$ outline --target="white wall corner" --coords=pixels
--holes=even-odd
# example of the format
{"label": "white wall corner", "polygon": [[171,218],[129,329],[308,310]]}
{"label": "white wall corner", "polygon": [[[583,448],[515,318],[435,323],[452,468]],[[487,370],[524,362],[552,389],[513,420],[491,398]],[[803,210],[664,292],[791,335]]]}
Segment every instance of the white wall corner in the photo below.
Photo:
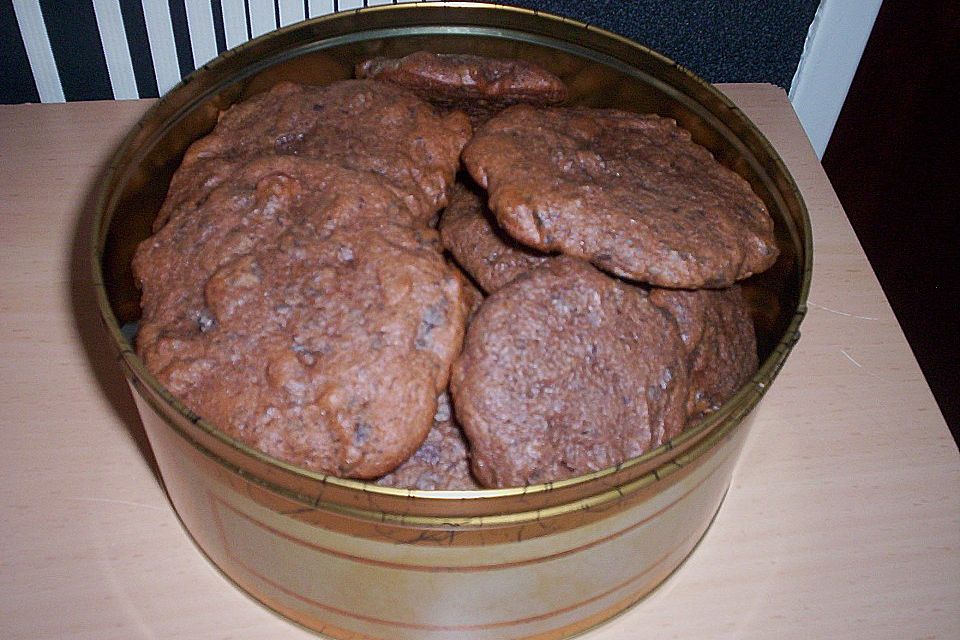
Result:
{"label": "white wall corner", "polygon": [[870,34],[882,0],[823,0],[810,26],[802,55],[789,92],[790,99],[818,157],[822,159]]}

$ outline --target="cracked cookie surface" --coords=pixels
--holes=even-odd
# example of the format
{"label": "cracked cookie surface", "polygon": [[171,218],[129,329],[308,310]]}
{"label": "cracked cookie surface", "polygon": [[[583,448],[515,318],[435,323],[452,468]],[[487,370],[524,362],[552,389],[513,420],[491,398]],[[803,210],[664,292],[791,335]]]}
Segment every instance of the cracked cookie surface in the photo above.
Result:
{"label": "cracked cookie surface", "polygon": [[177,210],[160,231],[139,246],[132,268],[142,287],[142,317],[136,346],[148,369],[187,407],[234,437],[288,463],[344,477],[375,478],[391,470],[418,449],[434,421],[437,394],[446,388],[450,366],[460,349],[467,310],[459,278],[443,258],[435,230],[397,222],[409,219],[406,207],[378,175],[305,158],[265,156],[238,167],[230,180],[215,187],[194,210]]}
{"label": "cracked cookie surface", "polygon": [[489,192],[488,205],[502,228],[524,245],[548,252],[557,251],[585,259],[613,274],[658,286],[692,288],[720,288],[769,268],[778,257],[772,221],[764,205],[744,179],[715,160],[705,148],[693,142],[689,133],[670,119],[615,110],[583,108],[534,108],[519,104],[500,113],[478,130],[463,152],[463,160],[472,177]]}
{"label": "cracked cookie surface", "polygon": [[505,108],[520,103],[544,106],[562,103],[568,96],[567,87],[558,77],[538,65],[518,59],[504,59],[465,54],[441,54],[419,51],[401,58],[377,57],[357,64],[356,77],[377,79],[397,84],[413,91],[422,98],[447,111],[458,110],[467,113],[475,127]]}
{"label": "cracked cookie surface", "polygon": [[678,330],[671,317],[651,304],[642,290],[608,276],[581,260],[562,255],[519,277],[486,299],[467,330],[463,352],[454,365],[450,384],[456,413],[471,443],[473,473],[480,483],[489,487],[521,486],[557,480],[605,468],[641,454],[683,429],[688,388],[685,354]]}

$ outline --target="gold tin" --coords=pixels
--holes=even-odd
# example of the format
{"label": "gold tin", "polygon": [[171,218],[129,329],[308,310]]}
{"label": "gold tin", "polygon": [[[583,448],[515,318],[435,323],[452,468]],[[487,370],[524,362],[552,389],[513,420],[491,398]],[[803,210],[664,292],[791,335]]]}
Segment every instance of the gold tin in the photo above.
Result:
{"label": "gold tin", "polygon": [[[195,543],[230,580],[270,608],[307,627],[336,638],[418,639],[471,638],[488,640],[567,637],[606,620],[641,599],[675,570],[696,546],[719,509],[758,402],[773,381],[799,335],[810,278],[811,236],[809,220],[797,189],[774,150],[746,117],[714,88],[657,53],[601,29],[542,13],[487,4],[439,2],[378,7],[324,17],[285,28],[226,52],[175,87],[147,113],[118,150],[100,189],[94,232],[94,274],[103,320],[117,348],[172,504]],[[136,244],[147,236],[172,174],[189,143],[212,129],[219,111],[283,78],[321,84],[350,76],[354,63],[371,55],[402,55],[420,49],[525,58],[547,67],[569,83],[575,104],[655,112],[675,118],[722,161],[748,179],[774,215],[782,255],[772,270],[747,282],[760,344],[761,369],[721,410],[659,449],[612,468],[562,482],[504,490],[437,492],[397,490],[308,472],[275,460],[226,436],[181,405],[144,368],[120,327],[136,321],[140,307],[128,264]]]}

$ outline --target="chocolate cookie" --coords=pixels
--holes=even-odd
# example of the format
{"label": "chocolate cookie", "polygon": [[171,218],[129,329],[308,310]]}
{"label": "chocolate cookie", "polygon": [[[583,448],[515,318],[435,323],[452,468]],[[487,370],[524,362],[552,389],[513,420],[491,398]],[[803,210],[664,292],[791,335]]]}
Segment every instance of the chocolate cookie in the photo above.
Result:
{"label": "chocolate cookie", "polygon": [[387,81],[408,88],[424,99],[446,110],[460,110],[468,114],[475,126],[506,107],[521,103],[543,106],[561,104],[567,97],[567,88],[559,78],[536,64],[516,59],[501,59],[463,54],[439,54],[422,51],[397,59],[378,57],[362,62],[356,66],[356,76]]}
{"label": "chocolate cookie", "polygon": [[726,286],[770,267],[778,255],[773,233],[773,222],[764,205],[745,180],[716,161],[706,149],[693,142],[689,133],[670,119],[613,110],[582,108],[534,108],[519,104],[500,113],[478,130],[461,157],[475,180],[489,191],[489,205],[503,229],[522,243],[543,251],[559,251],[583,258],[614,274],[659,286],[693,288]]}
{"label": "chocolate cookie", "polygon": [[693,420],[717,409],[728,399],[758,370],[757,346],[753,322],[739,286],[735,285],[729,288],[718,290],[680,290],[652,289],[649,298],[654,305],[669,312],[678,324],[685,348],[690,376],[690,391],[687,401],[687,413]]}
{"label": "chocolate cookie", "polygon": [[378,485],[399,488],[425,490],[473,490],[481,488],[473,478],[470,472],[468,456],[468,446],[461,428],[454,420],[448,394],[444,392],[438,399],[438,407],[433,426],[425,441],[413,455],[392,472],[376,481]]}
{"label": "chocolate cookie", "polygon": [[493,293],[520,274],[534,268],[550,258],[547,254],[525,247],[504,232],[496,222],[485,204],[485,198],[464,184],[456,183],[452,191],[449,203],[441,216],[439,228],[443,245],[457,261],[487,293]]}
{"label": "chocolate cookie", "polygon": [[688,387],[684,348],[675,322],[666,314],[651,304],[642,290],[608,276],[577,259],[562,255],[520,276],[486,299],[468,328],[463,352],[452,368],[451,390],[457,415],[471,443],[472,467],[478,481],[488,487],[510,487],[557,480],[613,466],[653,448],[683,428]]}
{"label": "chocolate cookie", "polygon": [[443,259],[436,231],[394,222],[410,215],[385,178],[321,161],[273,155],[239,165],[230,180],[211,188],[207,197],[192,210],[174,210],[166,226],[139,246],[132,267],[142,289],[142,317],[136,346],[148,369],[187,407],[232,436],[288,463],[340,476],[374,479],[392,470],[419,447],[434,421],[437,394],[446,388],[451,363],[460,350],[467,308],[458,279]]}
{"label": "chocolate cookie", "polygon": [[368,80],[346,80],[319,87],[282,82],[268,92],[236,105],[225,111],[210,134],[191,145],[171,183],[168,198],[155,223],[155,230],[162,226],[174,209],[195,206],[215,186],[228,181],[238,165],[260,155],[295,156],[324,160],[353,170],[373,172],[384,178],[397,197],[403,200],[422,223],[427,223],[446,202],[446,193],[459,165],[459,153],[473,132],[465,115],[455,113],[443,116],[411,92],[393,84]]}

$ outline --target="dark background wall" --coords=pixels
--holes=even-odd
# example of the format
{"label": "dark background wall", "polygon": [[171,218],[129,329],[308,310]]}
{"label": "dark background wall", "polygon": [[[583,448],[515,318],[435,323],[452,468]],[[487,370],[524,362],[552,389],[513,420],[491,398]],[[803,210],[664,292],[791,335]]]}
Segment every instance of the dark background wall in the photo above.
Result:
{"label": "dark background wall", "polygon": [[770,82],[788,90],[798,64],[808,30],[820,0],[792,0],[773,2],[768,0],[714,1],[694,2],[682,0],[514,0],[507,4],[548,11],[573,18],[611,30],[655,49],[691,69],[711,82]]}
{"label": "dark background wall", "polygon": [[[919,0],[906,2],[884,1],[822,162],[905,333],[956,440],[960,441],[960,268],[960,163],[958,153],[957,116],[960,108],[960,3],[955,0]],[[904,425],[904,438],[909,438],[910,425]]]}
{"label": "dark background wall", "polygon": [[[789,0],[781,3],[764,0],[717,0],[701,2],[682,0],[517,0],[507,4],[548,11],[606,28],[655,48],[713,82],[770,82],[788,89],[801,55],[808,29],[820,0]],[[66,100],[109,99],[113,97],[92,0],[39,0]],[[0,103],[39,102],[12,0],[0,0],[0,57],[4,67],[0,77]],[[119,0],[120,7],[140,97],[157,97],[158,90],[153,71],[142,6],[140,0]],[[190,33],[183,0],[168,0],[181,77],[193,69]],[[218,51],[226,49],[221,2],[211,0]]]}

